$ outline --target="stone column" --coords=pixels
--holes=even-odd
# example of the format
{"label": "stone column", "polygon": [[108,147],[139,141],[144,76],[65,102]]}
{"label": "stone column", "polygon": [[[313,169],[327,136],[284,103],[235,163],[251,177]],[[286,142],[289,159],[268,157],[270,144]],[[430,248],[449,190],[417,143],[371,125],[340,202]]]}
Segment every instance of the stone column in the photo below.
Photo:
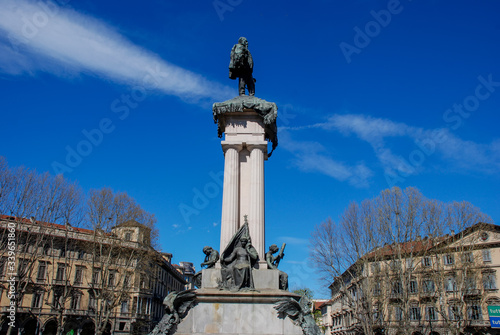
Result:
{"label": "stone column", "polygon": [[247,147],[250,152],[250,204],[250,208],[248,217],[249,225],[249,232],[252,239],[252,243],[259,254],[260,259],[259,266],[261,268],[267,268],[267,264],[265,260],[265,207],[264,184],[264,163],[267,153],[267,141],[253,144],[247,143]]}
{"label": "stone column", "polygon": [[223,141],[222,146],[225,156],[223,191],[222,216],[221,219],[221,230],[220,253],[222,253],[229,242],[238,229],[239,213],[239,152],[242,148],[242,144]]}

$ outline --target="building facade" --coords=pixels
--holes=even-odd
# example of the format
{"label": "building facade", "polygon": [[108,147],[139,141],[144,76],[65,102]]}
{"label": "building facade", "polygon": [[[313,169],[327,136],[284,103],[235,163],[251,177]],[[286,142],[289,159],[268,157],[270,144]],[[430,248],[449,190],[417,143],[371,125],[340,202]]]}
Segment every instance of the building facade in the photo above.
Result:
{"label": "building facade", "polygon": [[457,234],[426,238],[399,244],[386,245],[371,252],[360,259],[341,275],[335,279],[331,286],[331,300],[323,306],[323,324],[326,334],[358,335],[363,333],[398,335],[402,334],[421,335],[470,334],[500,334],[498,330],[491,328],[488,313],[488,306],[500,306],[500,293],[498,289],[500,270],[500,226],[489,224],[477,224]]}
{"label": "building facade", "polygon": [[[63,335],[73,331],[74,335],[115,334],[141,334],[149,332],[164,314],[163,300],[170,291],[183,291],[186,284],[182,274],[177,271],[171,263],[171,254],[159,253],[151,246],[150,229],[135,221],[128,221],[116,226],[108,234],[102,231],[85,229],[5,216],[0,216],[0,229],[2,247],[0,263],[0,311],[2,316],[0,334],[6,334],[10,325],[15,325],[15,330],[11,334],[55,335],[62,330]],[[14,307],[16,316],[11,316]]]}

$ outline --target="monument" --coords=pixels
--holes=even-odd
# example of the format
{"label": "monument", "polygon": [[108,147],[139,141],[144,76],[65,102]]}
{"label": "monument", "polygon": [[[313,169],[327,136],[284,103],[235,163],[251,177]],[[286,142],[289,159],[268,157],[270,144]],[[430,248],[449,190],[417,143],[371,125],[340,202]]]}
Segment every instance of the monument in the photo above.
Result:
{"label": "monument", "polygon": [[[150,335],[171,334],[215,334],[234,335],[238,334],[295,335],[320,335],[319,329],[314,322],[308,300],[288,291],[288,275],[277,268],[284,255],[285,243],[280,249],[274,244],[269,247],[269,251],[265,253],[264,163],[277,147],[277,104],[255,97],[255,80],[253,76],[253,61],[246,38],[241,37],[231,51],[228,77],[239,80],[238,97],[213,105],[213,117],[218,129],[218,137],[226,136],[221,142],[224,158],[224,173],[220,244],[220,253],[211,247],[204,247],[205,259],[201,267],[207,267],[195,275],[195,284],[199,289],[172,293],[165,298],[166,314]],[[271,150],[268,154],[268,142],[271,142]]]}

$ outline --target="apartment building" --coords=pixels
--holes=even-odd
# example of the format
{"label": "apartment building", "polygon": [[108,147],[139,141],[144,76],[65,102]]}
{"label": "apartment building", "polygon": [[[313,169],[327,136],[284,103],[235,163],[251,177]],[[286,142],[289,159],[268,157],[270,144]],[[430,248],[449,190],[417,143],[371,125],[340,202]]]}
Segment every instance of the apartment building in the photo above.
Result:
{"label": "apartment building", "polygon": [[[61,326],[64,334],[94,335],[96,327],[103,330],[103,334],[146,334],[164,315],[163,299],[171,291],[184,290],[185,284],[184,275],[171,264],[172,254],[158,252],[151,246],[150,229],[133,220],[115,226],[109,233],[105,232],[11,217],[2,215],[0,219],[1,250],[0,255],[0,303],[1,323],[0,334],[6,334],[11,322],[15,324],[14,334],[55,335]],[[15,306],[15,317],[10,319],[11,304]]]}
{"label": "apartment building", "polygon": [[500,306],[500,293],[498,289],[500,270],[500,226],[488,224],[479,223],[459,233],[436,237],[427,237],[408,242],[384,246],[369,253],[357,261],[331,284],[331,300],[322,306],[325,334],[357,335],[366,333],[395,335],[500,334],[500,331],[491,328],[488,313],[488,306]]}

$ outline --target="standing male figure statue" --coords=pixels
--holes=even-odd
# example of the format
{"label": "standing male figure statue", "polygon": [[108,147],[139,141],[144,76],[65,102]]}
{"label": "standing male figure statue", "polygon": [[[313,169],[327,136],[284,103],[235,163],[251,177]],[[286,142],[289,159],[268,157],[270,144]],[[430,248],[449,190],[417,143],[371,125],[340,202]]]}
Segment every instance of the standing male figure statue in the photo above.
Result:
{"label": "standing male figure statue", "polygon": [[240,37],[238,43],[234,45],[231,51],[229,69],[229,78],[234,79],[239,78],[239,95],[244,97],[245,93],[245,85],[247,88],[250,96],[255,96],[255,80],[252,75],[253,71],[253,60],[251,54],[248,49],[248,40],[244,37]]}

